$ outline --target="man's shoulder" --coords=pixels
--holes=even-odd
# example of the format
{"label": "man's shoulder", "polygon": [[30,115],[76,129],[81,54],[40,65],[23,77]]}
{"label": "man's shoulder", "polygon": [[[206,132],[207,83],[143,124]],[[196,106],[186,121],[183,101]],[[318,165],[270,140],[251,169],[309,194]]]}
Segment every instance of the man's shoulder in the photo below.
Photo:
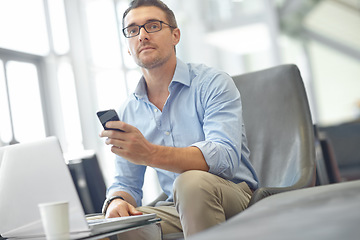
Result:
{"label": "man's shoulder", "polygon": [[137,105],[139,101],[137,101],[137,98],[134,93],[131,93],[126,99],[120,106],[118,112],[120,116],[123,116],[124,112],[128,111],[130,109],[128,108],[132,108],[137,107],[134,105]]}
{"label": "man's shoulder", "polygon": [[205,64],[195,63],[187,63],[191,80],[194,83],[204,84],[219,80],[219,81],[223,81],[223,79],[231,79],[231,77],[225,72],[214,67],[209,66]]}
{"label": "man's shoulder", "polygon": [[195,74],[195,75],[204,74],[211,74],[220,73],[221,71],[215,68],[202,63],[187,63],[188,69],[189,67],[189,72]]}

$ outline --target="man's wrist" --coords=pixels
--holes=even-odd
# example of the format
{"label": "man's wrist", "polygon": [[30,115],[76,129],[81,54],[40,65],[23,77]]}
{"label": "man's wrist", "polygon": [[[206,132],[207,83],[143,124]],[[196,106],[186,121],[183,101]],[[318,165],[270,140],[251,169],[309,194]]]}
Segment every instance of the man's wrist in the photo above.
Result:
{"label": "man's wrist", "polygon": [[160,159],[160,158],[164,156],[159,156],[160,150],[161,150],[161,146],[153,144],[150,145],[152,145],[152,149],[148,156],[146,164],[146,166],[153,167],[157,166],[157,164],[156,160]]}
{"label": "man's wrist", "polygon": [[121,196],[117,195],[113,196],[112,196],[106,199],[103,205],[102,212],[103,215],[105,216],[107,210],[111,202],[116,199],[120,199],[124,201],[126,200]]}

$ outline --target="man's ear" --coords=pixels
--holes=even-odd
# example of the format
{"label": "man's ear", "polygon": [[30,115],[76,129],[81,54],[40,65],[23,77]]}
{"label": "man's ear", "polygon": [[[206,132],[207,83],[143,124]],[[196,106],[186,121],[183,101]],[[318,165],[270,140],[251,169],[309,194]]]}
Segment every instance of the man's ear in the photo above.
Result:
{"label": "man's ear", "polygon": [[173,43],[175,47],[179,42],[180,40],[180,34],[181,36],[180,31],[180,29],[179,28],[175,28],[175,30],[174,28],[172,33],[173,39]]}

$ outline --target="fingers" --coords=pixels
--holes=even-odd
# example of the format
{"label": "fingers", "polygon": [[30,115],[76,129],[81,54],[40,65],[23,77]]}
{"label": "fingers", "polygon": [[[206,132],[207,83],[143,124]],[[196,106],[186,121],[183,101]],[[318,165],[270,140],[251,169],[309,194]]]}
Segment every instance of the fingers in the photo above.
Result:
{"label": "fingers", "polygon": [[132,214],[130,214],[128,206],[124,207],[126,208],[117,208],[117,213],[118,213],[117,215],[121,217],[129,216]]}
{"label": "fingers", "polygon": [[130,125],[126,124],[125,122],[119,121],[110,121],[106,123],[106,127],[109,128],[117,129],[127,132],[129,129]]}
{"label": "fingers", "polygon": [[119,129],[123,131],[107,130],[105,130],[100,133],[100,137],[105,137],[107,138],[105,142],[107,145],[111,145],[117,148],[121,149],[123,144],[127,141],[131,133],[136,132],[137,129],[130,125],[124,122],[118,121],[110,121],[106,123],[106,128]]}
{"label": "fingers", "polygon": [[119,200],[118,202],[110,205],[106,213],[106,218],[122,217],[136,215],[142,215],[142,212],[138,211],[135,207],[125,201]]}
{"label": "fingers", "polygon": [[137,210],[136,209],[135,207],[129,204],[129,211],[130,215],[142,215],[143,213]]}
{"label": "fingers", "polygon": [[121,217],[130,216],[130,214],[128,212],[121,208],[114,208],[116,209],[112,209],[108,211],[107,212],[105,216],[105,218],[110,218]]}
{"label": "fingers", "polygon": [[122,132],[115,130],[103,130],[99,135],[100,137],[105,138],[115,138],[120,139],[122,135],[121,134]]}
{"label": "fingers", "polygon": [[[110,130],[103,130],[99,135],[101,137],[113,138],[118,139],[124,140],[123,138],[125,137],[124,133],[129,133],[133,130],[133,126],[130,125],[120,121],[108,121],[105,126],[108,128],[110,128]],[[118,129],[120,131],[115,131]],[[117,129],[115,130],[111,130],[112,129]]]}

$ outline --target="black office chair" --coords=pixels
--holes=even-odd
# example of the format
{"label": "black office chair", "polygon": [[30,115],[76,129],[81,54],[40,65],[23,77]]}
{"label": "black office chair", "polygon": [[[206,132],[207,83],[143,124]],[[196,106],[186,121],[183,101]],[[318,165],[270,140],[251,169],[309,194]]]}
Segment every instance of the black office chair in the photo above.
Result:
{"label": "black office chair", "polygon": [[342,180],[339,169],[337,159],[336,159],[334,150],[333,145],[331,141],[325,132],[320,132],[319,135],[319,140],[321,148],[323,155],[325,165],[328,178],[330,184],[342,182]]}
{"label": "black office chair", "polygon": [[243,114],[248,141],[248,145],[251,152],[250,159],[258,175],[260,182],[260,188],[255,191],[249,204],[249,206],[266,197],[274,194],[292,190],[314,186],[315,184],[315,160],[314,135],[312,119],[306,94],[301,76],[297,66],[293,65],[283,65],[233,77],[236,85],[241,93],[243,108]]}
{"label": "black office chair", "polygon": [[106,191],[106,187],[105,183],[98,161],[96,154],[90,156],[84,157],[80,159],[74,159],[69,161],[68,167],[70,171],[76,188],[81,201],[83,207],[86,214],[101,213],[103,203],[105,200]]}
{"label": "black office chair", "polygon": [[319,131],[326,134],[326,136],[331,143],[338,166],[340,173],[341,179],[346,181],[359,180],[360,178],[360,119],[350,122],[348,122],[333,126],[319,127]]}

